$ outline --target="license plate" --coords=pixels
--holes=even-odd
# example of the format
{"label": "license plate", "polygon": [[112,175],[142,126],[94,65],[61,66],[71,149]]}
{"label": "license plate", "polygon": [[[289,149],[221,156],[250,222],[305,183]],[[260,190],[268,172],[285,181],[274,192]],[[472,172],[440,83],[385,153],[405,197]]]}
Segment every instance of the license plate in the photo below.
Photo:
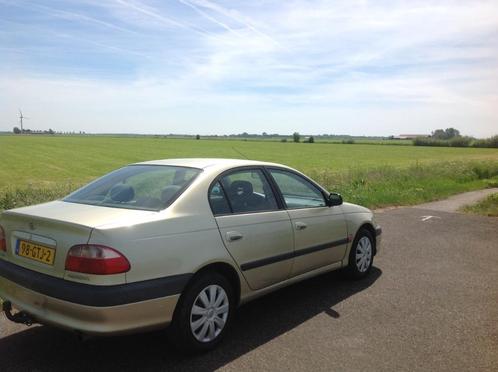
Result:
{"label": "license plate", "polygon": [[54,264],[56,250],[53,248],[22,240],[19,240],[18,242],[16,251],[17,255],[40,262],[50,265]]}

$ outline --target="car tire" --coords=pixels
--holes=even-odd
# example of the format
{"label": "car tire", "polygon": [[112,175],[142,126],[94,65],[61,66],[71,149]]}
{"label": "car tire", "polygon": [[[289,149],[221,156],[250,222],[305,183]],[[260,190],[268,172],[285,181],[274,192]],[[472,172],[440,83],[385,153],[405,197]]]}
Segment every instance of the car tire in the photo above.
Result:
{"label": "car tire", "polygon": [[358,231],[350,250],[349,259],[347,270],[348,275],[353,279],[360,279],[368,275],[372,268],[374,256],[374,246],[375,242],[372,233],[368,230],[363,228]]}
{"label": "car tire", "polygon": [[204,352],[213,349],[221,342],[230,326],[236,303],[233,288],[227,278],[217,272],[205,272],[194,278],[193,282],[189,284],[181,296],[174,313],[171,329],[171,340],[175,347],[182,352],[188,354]]}

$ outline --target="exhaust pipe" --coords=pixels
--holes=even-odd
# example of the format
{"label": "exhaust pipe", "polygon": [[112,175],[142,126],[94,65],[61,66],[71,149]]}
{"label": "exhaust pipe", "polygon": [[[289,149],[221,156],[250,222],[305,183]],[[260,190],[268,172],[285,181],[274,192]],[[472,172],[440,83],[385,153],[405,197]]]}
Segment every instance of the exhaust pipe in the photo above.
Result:
{"label": "exhaust pipe", "polygon": [[12,306],[10,301],[7,301],[2,303],[2,310],[7,318],[8,319],[13,322],[17,323],[24,324],[27,326],[31,326],[35,321],[29,314],[23,311],[13,314],[12,311]]}

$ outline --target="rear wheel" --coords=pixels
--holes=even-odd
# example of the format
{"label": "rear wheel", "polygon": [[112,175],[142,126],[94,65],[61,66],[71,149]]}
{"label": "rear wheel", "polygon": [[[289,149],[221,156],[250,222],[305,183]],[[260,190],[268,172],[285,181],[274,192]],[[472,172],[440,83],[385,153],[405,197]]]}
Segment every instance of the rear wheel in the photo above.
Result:
{"label": "rear wheel", "polygon": [[373,264],[374,252],[374,241],[371,232],[366,229],[361,229],[354,240],[349,255],[349,261],[347,270],[350,276],[355,279],[359,279],[365,277],[370,271]]}
{"label": "rear wheel", "polygon": [[230,324],[231,318],[233,314],[235,301],[233,288],[227,279],[223,276],[217,273],[211,272],[207,272],[202,274],[190,285],[182,295],[175,311],[172,326],[174,340],[174,344],[181,350],[185,352],[200,352],[209,350],[215,347],[223,338]]}

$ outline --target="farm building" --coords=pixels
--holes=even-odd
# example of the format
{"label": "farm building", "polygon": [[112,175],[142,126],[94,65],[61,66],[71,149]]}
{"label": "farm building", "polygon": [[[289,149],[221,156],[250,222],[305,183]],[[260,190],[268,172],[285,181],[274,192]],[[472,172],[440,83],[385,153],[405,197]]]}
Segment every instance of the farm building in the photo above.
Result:
{"label": "farm building", "polygon": [[391,136],[392,139],[397,139],[402,140],[420,138],[418,137],[428,138],[432,136],[428,134],[402,134],[395,136]]}

